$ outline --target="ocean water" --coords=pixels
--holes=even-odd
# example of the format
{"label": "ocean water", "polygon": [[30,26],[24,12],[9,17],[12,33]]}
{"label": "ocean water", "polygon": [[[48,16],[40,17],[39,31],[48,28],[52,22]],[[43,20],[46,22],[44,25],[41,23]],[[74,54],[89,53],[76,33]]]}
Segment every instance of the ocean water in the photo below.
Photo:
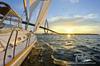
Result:
{"label": "ocean water", "polygon": [[63,61],[67,61],[69,65],[70,64],[84,64],[82,65],[87,64],[89,64],[94,65],[94,64],[96,65],[100,63],[100,35],[64,35],[48,34],[38,34],[37,37],[39,41],[42,40],[46,42],[52,47],[53,51],[54,51],[52,56],[56,59]]}
{"label": "ocean water", "polygon": [[22,64],[21,66],[100,66],[100,35],[65,35],[49,34],[37,34],[37,38],[38,42],[36,43],[34,48],[32,50],[28,56]]}

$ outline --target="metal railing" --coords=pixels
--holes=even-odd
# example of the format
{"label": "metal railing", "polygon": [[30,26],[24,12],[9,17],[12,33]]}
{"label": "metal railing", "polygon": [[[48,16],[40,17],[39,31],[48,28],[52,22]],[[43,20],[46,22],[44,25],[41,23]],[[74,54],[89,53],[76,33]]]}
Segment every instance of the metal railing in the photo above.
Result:
{"label": "metal railing", "polygon": [[18,35],[18,30],[16,30],[16,34],[14,43],[13,54],[13,59],[15,55],[16,43]]}
{"label": "metal railing", "polygon": [[[9,37],[5,50],[3,61],[3,66],[5,66],[6,62],[6,59],[8,47],[10,43],[10,41],[14,32],[15,31],[16,31],[15,40],[14,39],[13,52],[13,59],[14,59],[16,51],[16,46],[18,35],[18,30],[17,29],[13,29]],[[26,49],[29,45],[31,36],[31,33],[28,33],[27,36],[26,47],[25,47]]]}
{"label": "metal railing", "polygon": [[18,34],[18,30],[13,29],[8,40],[7,44],[4,55],[3,64],[5,66],[6,57],[7,53],[8,47],[10,43],[11,38],[15,30],[16,32],[15,41],[14,41],[13,54],[13,59],[15,55],[15,53],[16,43]]}
{"label": "metal railing", "polygon": [[5,66],[5,63],[7,52],[10,41],[14,31],[14,29],[13,29],[9,37],[6,48],[5,49],[4,57],[3,62],[3,66]]}

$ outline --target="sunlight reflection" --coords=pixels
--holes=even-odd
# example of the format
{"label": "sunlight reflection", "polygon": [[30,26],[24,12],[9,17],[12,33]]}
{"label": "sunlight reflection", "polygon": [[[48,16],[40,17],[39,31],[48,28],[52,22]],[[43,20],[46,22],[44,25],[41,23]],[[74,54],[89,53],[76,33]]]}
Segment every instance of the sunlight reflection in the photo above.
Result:
{"label": "sunlight reflection", "polygon": [[69,39],[71,39],[72,35],[71,37],[71,34],[68,34],[67,37]]}

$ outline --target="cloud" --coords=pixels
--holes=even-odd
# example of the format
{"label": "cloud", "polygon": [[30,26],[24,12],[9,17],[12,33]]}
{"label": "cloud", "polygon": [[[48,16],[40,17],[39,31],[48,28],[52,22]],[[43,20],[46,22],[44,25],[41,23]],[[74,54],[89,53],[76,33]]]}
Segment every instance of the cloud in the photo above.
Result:
{"label": "cloud", "polygon": [[89,13],[90,14],[82,15],[78,15],[68,16],[64,17],[66,16],[56,16],[49,19],[50,23],[51,22],[60,21],[58,22],[63,21],[78,21],[76,20],[80,21],[85,20],[98,18],[98,15],[97,14]]}
{"label": "cloud", "polygon": [[69,18],[69,17],[60,16],[57,16],[53,17],[47,20],[51,21],[49,22],[54,22],[60,19],[61,20],[63,20]]}
{"label": "cloud", "polygon": [[[92,14],[82,15],[76,15],[64,17],[62,16],[58,16],[48,19],[48,20],[50,27],[56,26],[97,26],[97,28],[100,24],[100,20],[94,19],[99,17],[95,14],[91,13]],[[93,28],[94,27],[92,27],[92,28]]]}
{"label": "cloud", "polygon": [[72,3],[79,3],[81,1],[79,0],[68,0]]}
{"label": "cloud", "polygon": [[100,17],[96,14],[90,13],[86,15],[76,15],[64,17],[65,16],[58,16],[51,18],[48,20],[50,28],[51,29],[56,31],[59,32],[61,31],[64,32],[66,31],[67,32],[66,30],[71,29],[75,30],[73,31],[76,32],[84,32],[82,33],[86,32],[84,33],[88,32],[86,33],[91,32],[96,33],[100,33],[100,30],[98,30],[100,24],[100,20],[94,19]]}
{"label": "cloud", "polygon": [[98,15],[97,14],[89,13],[91,14],[83,15],[75,15],[72,17],[76,18],[80,18],[89,19],[93,19],[98,17]]}

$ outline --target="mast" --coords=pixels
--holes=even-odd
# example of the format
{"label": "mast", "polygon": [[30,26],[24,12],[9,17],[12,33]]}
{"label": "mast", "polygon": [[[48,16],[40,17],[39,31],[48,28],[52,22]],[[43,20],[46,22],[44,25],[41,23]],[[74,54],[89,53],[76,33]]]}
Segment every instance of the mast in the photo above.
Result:
{"label": "mast", "polygon": [[25,13],[26,19],[27,24],[25,26],[25,30],[27,30],[29,22],[28,15],[27,4],[26,0],[23,0],[24,9]]}

